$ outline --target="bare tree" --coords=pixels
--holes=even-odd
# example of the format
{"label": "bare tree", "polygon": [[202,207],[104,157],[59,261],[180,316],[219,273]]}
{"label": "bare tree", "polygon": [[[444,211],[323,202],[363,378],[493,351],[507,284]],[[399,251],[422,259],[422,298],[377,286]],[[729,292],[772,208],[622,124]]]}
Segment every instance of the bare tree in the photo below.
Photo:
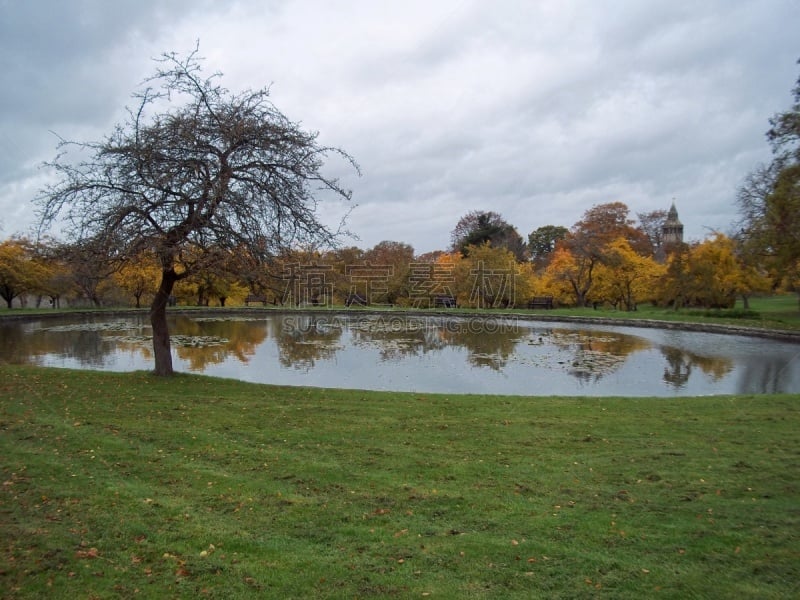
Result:
{"label": "bare tree", "polygon": [[658,254],[662,247],[663,243],[663,228],[669,213],[665,210],[654,210],[654,211],[643,213],[636,213],[640,224],[639,228],[647,238],[651,247],[650,254],[654,256]]}
{"label": "bare tree", "polygon": [[[349,200],[351,195],[336,179],[323,175],[324,159],[337,154],[357,171],[357,164],[342,150],[318,145],[316,133],[305,131],[271,104],[268,89],[248,90],[236,95],[218,84],[220,73],[204,77],[197,48],[186,57],[169,52],[161,56],[155,73],[134,96],[136,103],[125,120],[102,142],[61,142],[62,153],[51,164],[61,178],[40,195],[43,228],[62,217],[74,242],[90,241],[123,262],[148,249],[157,255],[161,270],[160,286],[150,309],[156,375],[173,374],[166,309],[175,282],[203,269],[211,250],[245,249],[262,260],[298,243],[334,244],[342,231],[333,231],[319,222],[316,212],[318,191]],[[71,163],[64,151],[73,147],[87,157]]]}

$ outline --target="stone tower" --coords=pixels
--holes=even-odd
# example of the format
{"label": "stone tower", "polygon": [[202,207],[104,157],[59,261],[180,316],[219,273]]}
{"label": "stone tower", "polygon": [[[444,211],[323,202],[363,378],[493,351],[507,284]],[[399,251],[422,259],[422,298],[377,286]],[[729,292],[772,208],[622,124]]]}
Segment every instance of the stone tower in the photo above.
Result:
{"label": "stone tower", "polygon": [[673,202],[667,216],[667,218],[662,227],[662,246],[670,246],[683,243],[683,226],[678,217],[678,213],[674,202]]}

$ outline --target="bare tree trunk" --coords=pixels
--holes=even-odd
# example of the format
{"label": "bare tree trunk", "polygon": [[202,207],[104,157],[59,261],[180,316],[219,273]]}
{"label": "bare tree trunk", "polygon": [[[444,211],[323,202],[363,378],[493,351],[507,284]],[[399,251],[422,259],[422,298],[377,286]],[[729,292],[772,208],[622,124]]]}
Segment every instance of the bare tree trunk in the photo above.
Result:
{"label": "bare tree trunk", "polygon": [[153,333],[153,344],[155,365],[154,374],[161,376],[169,376],[174,374],[170,345],[170,337],[167,322],[166,308],[175,282],[177,278],[174,269],[162,271],[162,279],[158,291],[155,296],[150,309],[150,317]]}

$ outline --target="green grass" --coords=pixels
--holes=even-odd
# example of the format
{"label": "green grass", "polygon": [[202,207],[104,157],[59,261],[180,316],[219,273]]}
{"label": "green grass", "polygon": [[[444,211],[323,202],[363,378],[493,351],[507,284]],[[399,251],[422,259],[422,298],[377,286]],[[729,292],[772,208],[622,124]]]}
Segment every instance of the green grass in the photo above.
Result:
{"label": "green grass", "polygon": [[731,309],[719,309],[713,310],[690,308],[678,310],[653,306],[649,304],[641,304],[636,311],[630,312],[608,308],[568,308],[539,311],[520,311],[544,315],[564,317],[576,316],[583,317],[599,317],[632,320],[646,319],[659,321],[733,325],[739,327],[750,327],[783,330],[800,330],[800,311],[796,294],[759,297],[751,298],[749,309],[744,309],[741,300],[737,300],[736,305]]}
{"label": "green grass", "polygon": [[[749,309],[744,309],[740,298],[733,309],[710,310],[702,309],[688,309],[676,310],[644,304],[639,305],[638,310],[630,312],[603,307],[597,308],[564,308],[552,310],[538,310],[516,309],[507,310],[491,309],[440,309],[435,312],[459,315],[497,315],[502,313],[516,315],[556,317],[596,317],[630,320],[646,319],[673,322],[704,323],[783,330],[800,330],[800,307],[797,294],[783,294],[751,298]],[[65,314],[80,312],[113,312],[117,310],[134,310],[124,307],[59,309],[45,308],[8,309],[0,306],[0,317],[7,316]],[[295,311],[313,311],[328,310],[324,307],[312,307],[298,308],[254,305],[250,307],[209,307],[179,306],[178,310],[193,310],[206,311],[210,310]],[[345,310],[356,314],[360,312],[392,312],[397,308],[374,306],[364,308],[354,307],[346,309],[342,306],[333,306],[329,309],[337,311]],[[401,309],[422,314],[433,312],[428,309]]]}
{"label": "green grass", "polygon": [[262,386],[190,375],[163,380],[144,373],[121,374],[0,366],[0,455],[2,460],[0,590],[3,598],[603,598],[789,598],[800,593],[800,396],[659,399],[541,398],[405,394]]}

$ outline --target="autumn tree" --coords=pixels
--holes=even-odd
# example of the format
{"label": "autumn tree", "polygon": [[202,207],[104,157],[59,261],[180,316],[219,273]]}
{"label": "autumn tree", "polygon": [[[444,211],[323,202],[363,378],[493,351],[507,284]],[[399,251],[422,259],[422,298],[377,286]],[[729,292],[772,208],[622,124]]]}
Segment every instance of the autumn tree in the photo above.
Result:
{"label": "autumn tree", "polygon": [[689,304],[693,293],[693,289],[689,271],[691,249],[688,244],[681,244],[670,253],[666,264],[666,273],[657,286],[656,294],[660,303],[677,310]]}
{"label": "autumn tree", "polygon": [[592,255],[600,259],[603,250],[610,242],[618,238],[627,240],[631,248],[638,253],[648,255],[650,250],[650,244],[644,232],[635,225],[635,221],[629,217],[629,208],[623,202],[612,202],[594,206],[585,212],[581,219],[572,227],[566,239],[566,243],[570,249],[578,254]]}
{"label": "autumn tree", "polygon": [[597,258],[589,255],[581,255],[577,256],[565,245],[559,245],[554,252],[552,257],[542,276],[542,289],[549,295],[553,296],[557,302],[565,304],[571,303],[579,307],[585,306],[588,302],[588,296],[594,282],[594,271],[598,263]]}
{"label": "autumn tree", "polygon": [[[205,77],[197,49],[184,58],[174,53],[161,55],[155,73],[134,96],[136,103],[125,120],[100,142],[61,143],[62,154],[51,164],[60,179],[42,192],[43,228],[62,218],[73,241],[93,243],[124,263],[148,249],[158,258],[161,279],[150,309],[156,375],[173,374],[166,309],[175,282],[205,268],[209,249],[247,248],[253,256],[265,261],[287,247],[303,242],[334,243],[338,236],[317,218],[317,193],[349,200],[350,195],[337,180],[323,174],[324,161],[333,154],[356,166],[344,151],[319,145],[316,134],[305,131],[279,111],[270,101],[268,88],[232,93],[219,84],[219,73]],[[74,149],[81,154],[75,158],[62,153]],[[184,256],[188,247],[195,252],[190,260]]]}
{"label": "autumn tree", "polygon": [[479,246],[469,246],[465,257],[454,261],[454,284],[459,306],[469,306],[475,308],[503,308],[512,307],[519,303],[524,303],[533,295],[532,272],[530,264],[518,262],[513,252],[504,248],[494,247],[487,242]]}
{"label": "autumn tree", "polygon": [[135,299],[135,307],[140,309],[142,297],[155,293],[160,271],[156,257],[151,252],[142,252],[138,257],[126,263],[116,272],[112,276],[119,287]]}
{"label": "autumn tree", "polygon": [[597,297],[608,300],[614,306],[621,305],[627,311],[635,311],[639,302],[654,298],[653,291],[656,283],[663,275],[664,268],[652,258],[643,256],[633,251],[628,241],[623,238],[618,238],[608,244],[605,250],[603,262],[599,265],[595,274]]}
{"label": "autumn tree", "polygon": [[68,264],[60,257],[54,257],[48,253],[48,256],[40,262],[44,269],[44,273],[36,288],[36,293],[48,297],[53,308],[61,308],[61,299],[74,291],[75,289],[74,277]]}
{"label": "autumn tree", "polygon": [[229,298],[242,302],[248,293],[246,285],[241,281],[239,267],[240,263],[238,254],[232,251],[218,248],[207,248],[199,251],[205,253],[204,268],[200,270],[195,270],[187,277],[181,280],[181,290],[185,295],[188,291],[194,298],[194,303],[198,306],[209,306],[212,299],[217,300],[220,306],[225,306]]}
{"label": "autumn tree", "polygon": [[518,261],[525,260],[527,249],[524,241],[514,226],[509,223],[498,213],[491,211],[471,211],[461,218],[451,233],[451,243],[453,251],[461,252],[465,256],[470,246],[478,247],[488,242],[494,247],[503,248],[512,252]]}
{"label": "autumn tree", "polygon": [[381,268],[386,268],[387,278],[385,284],[386,290],[382,297],[369,300],[381,303],[407,305],[409,300],[409,271],[415,255],[413,247],[406,243],[391,241],[382,241],[364,253],[364,259],[365,263]]}
{"label": "autumn tree", "polygon": [[559,257],[560,277],[570,281],[574,291],[577,305],[584,306],[588,303],[588,295],[593,283],[594,269],[605,260],[606,249],[611,242],[618,238],[626,240],[631,248],[638,253],[646,255],[649,251],[649,244],[643,232],[635,227],[635,223],[629,216],[629,208],[622,202],[613,202],[594,206],[585,212],[581,219],[573,225],[563,242],[564,249],[568,251],[569,261],[565,254]]}
{"label": "autumn tree", "polygon": [[42,282],[46,274],[41,264],[35,260],[29,240],[20,238],[11,238],[0,243],[0,295],[6,302],[8,309],[12,308],[13,300],[26,294],[35,291]]}
{"label": "autumn tree", "polygon": [[322,256],[321,261],[325,264],[331,265],[332,269],[329,276],[333,289],[334,303],[344,304],[346,300],[351,292],[351,280],[347,273],[347,269],[348,265],[362,264],[366,262],[365,254],[364,250],[355,246],[336,248],[328,251]]}
{"label": "autumn tree", "polygon": [[754,287],[761,285],[756,275],[744,267],[737,257],[733,240],[719,233],[692,248],[689,257],[688,271],[694,303],[709,308],[728,308],[733,306],[738,295],[751,293]]}

